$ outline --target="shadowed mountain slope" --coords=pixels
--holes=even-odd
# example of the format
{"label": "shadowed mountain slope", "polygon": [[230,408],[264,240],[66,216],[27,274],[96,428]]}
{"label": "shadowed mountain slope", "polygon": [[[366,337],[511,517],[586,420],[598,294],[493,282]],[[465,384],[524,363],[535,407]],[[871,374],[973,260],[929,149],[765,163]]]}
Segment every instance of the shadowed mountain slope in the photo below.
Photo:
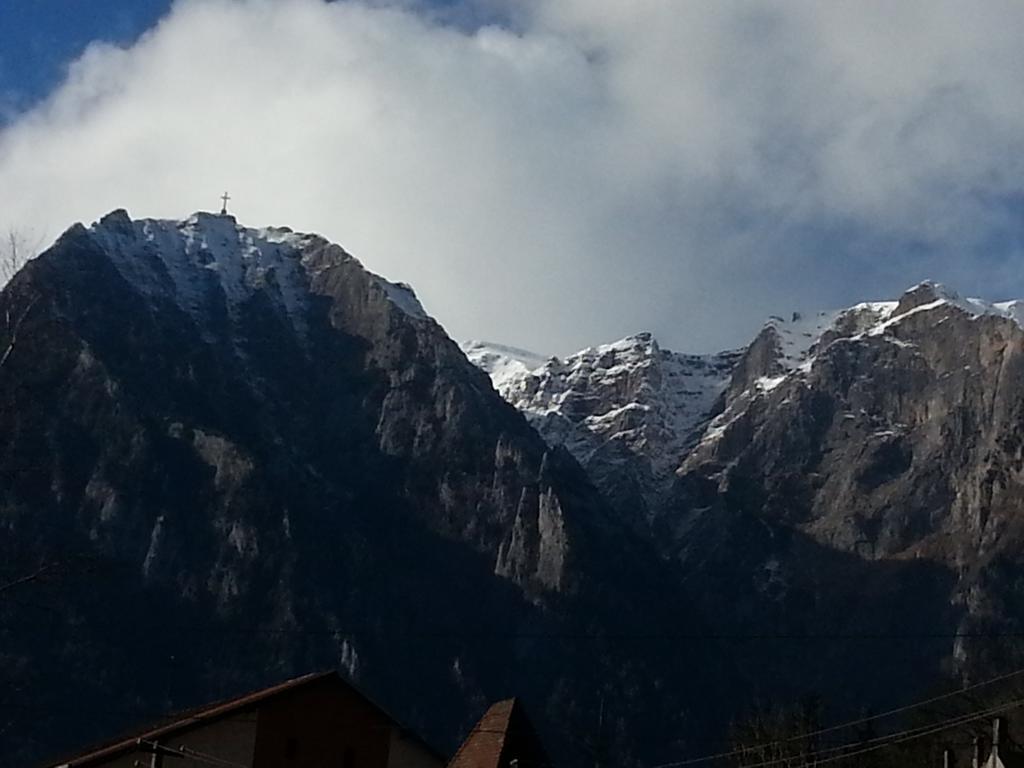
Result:
{"label": "shadowed mountain slope", "polygon": [[583,758],[578,736],[594,723],[601,693],[618,702],[612,713],[624,759],[672,750],[707,722],[689,685],[724,669],[713,653],[638,654],[631,637],[668,638],[696,630],[700,623],[648,545],[625,531],[570,454],[549,447],[424,311],[409,288],[374,276],[336,244],[283,229],[250,230],[228,217],[199,214],[185,221],[132,220],[120,210],[90,228],[74,226],[0,293],[0,316],[17,320],[0,329],[0,349],[11,349],[0,371],[0,557],[12,574],[28,573],[43,563],[62,563],[59,576],[26,585],[0,600],[0,661],[13,693],[0,703],[0,752],[27,761],[105,737],[142,719],[314,669],[341,667],[403,719],[441,746],[454,745],[484,703],[514,692],[529,702],[547,744],[571,765]]}

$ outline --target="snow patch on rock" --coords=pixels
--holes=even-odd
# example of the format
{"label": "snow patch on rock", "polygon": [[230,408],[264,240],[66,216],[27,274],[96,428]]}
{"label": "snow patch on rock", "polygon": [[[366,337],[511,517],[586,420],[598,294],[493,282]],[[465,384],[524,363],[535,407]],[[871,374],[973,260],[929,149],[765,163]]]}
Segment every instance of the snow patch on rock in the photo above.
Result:
{"label": "snow patch on rock", "polygon": [[806,315],[795,311],[789,321],[777,316],[770,317],[765,327],[773,329],[780,343],[776,368],[780,374],[759,376],[750,388],[731,400],[724,411],[709,423],[699,443],[702,448],[714,445],[725,435],[729,427],[754,399],[770,396],[776,389],[791,379],[804,380],[812,371],[818,356],[833,343],[853,343],[874,339],[905,347],[914,346],[897,335],[899,327],[909,319],[931,312],[941,311],[934,321],[936,325],[946,320],[950,308],[965,313],[972,318],[991,316],[1005,317],[1024,329],[1024,301],[989,302],[976,298],[962,298],[955,292],[938,283],[925,281],[905,291],[899,300],[863,302],[842,310],[824,311]]}
{"label": "snow patch on rock", "polygon": [[650,333],[642,333],[608,344],[590,347],[563,359],[545,357],[531,352],[480,342],[469,342],[462,347],[471,361],[490,374],[496,389],[525,415],[551,445],[563,445],[586,467],[597,455],[617,447],[648,462],[656,484],[670,480],[698,426],[709,418],[712,407],[725,390],[738,353],[728,352],[715,355],[686,355],[662,349]]}
{"label": "snow patch on rock", "polygon": [[833,326],[840,313],[835,311],[821,311],[812,313],[793,312],[789,320],[776,316],[770,317],[765,326],[774,328],[777,333],[781,348],[779,361],[783,369],[787,371],[795,370],[806,361],[824,332]]}
{"label": "snow patch on rock", "polygon": [[379,276],[374,275],[375,279],[383,289],[389,301],[411,317],[418,319],[426,319],[428,316],[415,294],[411,286],[405,283],[393,283]]}
{"label": "snow patch on rock", "polygon": [[[288,320],[300,339],[308,337],[309,276],[306,254],[313,245],[325,242],[317,235],[296,233],[287,228],[249,228],[239,225],[233,216],[199,212],[182,221],[154,219],[132,220],[123,209],[105,216],[88,230],[93,239],[108,253],[118,271],[145,296],[170,300],[193,318],[205,334],[226,316],[234,322],[244,306],[259,292]],[[411,287],[368,273],[390,302],[411,318],[423,319],[428,317]]]}
{"label": "snow patch on rock", "polygon": [[251,229],[239,226],[233,216],[198,213],[182,221],[147,219],[132,221],[124,211],[114,211],[89,228],[90,234],[104,249],[122,275],[145,295],[170,299],[205,327],[209,319],[225,309],[230,317],[237,318],[243,304],[259,291],[264,292],[288,319],[299,334],[305,337],[308,284],[301,262],[301,247],[314,237],[296,234],[287,229]]}
{"label": "snow patch on rock", "polygon": [[539,368],[553,359],[530,351],[485,341],[470,340],[460,345],[468,359],[490,376],[495,387],[502,395],[533,371]]}

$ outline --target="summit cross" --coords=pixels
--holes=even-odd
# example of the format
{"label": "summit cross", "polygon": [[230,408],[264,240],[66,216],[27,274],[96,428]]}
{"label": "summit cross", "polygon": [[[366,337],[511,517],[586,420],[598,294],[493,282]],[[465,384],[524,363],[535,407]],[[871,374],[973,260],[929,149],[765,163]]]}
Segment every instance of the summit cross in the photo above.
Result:
{"label": "summit cross", "polygon": [[231,199],[227,192],[225,192],[221,199],[222,199],[222,204],[221,215],[227,215],[227,202]]}

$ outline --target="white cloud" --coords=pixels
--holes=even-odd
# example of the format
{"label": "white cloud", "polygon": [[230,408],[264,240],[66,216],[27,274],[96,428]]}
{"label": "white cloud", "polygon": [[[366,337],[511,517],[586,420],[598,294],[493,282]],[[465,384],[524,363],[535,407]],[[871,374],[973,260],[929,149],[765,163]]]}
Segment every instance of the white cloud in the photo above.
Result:
{"label": "white cloud", "polygon": [[[319,231],[345,245],[372,269],[414,284],[428,308],[457,337],[484,337],[559,352],[651,327],[678,349],[740,344],[768,312],[889,294],[926,275],[995,295],[1024,285],[1000,283],[1020,249],[1019,197],[1024,119],[1024,53],[1013,32],[1024,27],[1024,6],[1013,3],[882,2],[687,3],[664,0],[475,0],[438,15],[425,0],[346,2],[311,0],[187,0],[129,50],[97,45],[87,51],[49,102],[0,131],[0,218],[23,228],[51,232],[122,206],[133,214],[171,217],[214,206],[222,188],[230,188],[241,221]],[[483,19],[501,19],[515,30],[475,26]]]}

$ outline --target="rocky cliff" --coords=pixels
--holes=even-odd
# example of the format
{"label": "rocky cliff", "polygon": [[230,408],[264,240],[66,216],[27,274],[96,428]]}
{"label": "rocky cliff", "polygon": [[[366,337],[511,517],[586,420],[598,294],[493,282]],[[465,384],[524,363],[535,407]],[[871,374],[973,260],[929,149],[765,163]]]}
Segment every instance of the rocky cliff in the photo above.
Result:
{"label": "rocky cliff", "polygon": [[0,295],[0,474],[0,558],[11,579],[44,569],[44,576],[0,596],[0,657],[11,695],[0,702],[0,753],[26,761],[114,733],[138,720],[319,668],[340,667],[442,748],[451,744],[487,701],[517,692],[538,715],[556,752],[572,765],[604,697],[624,756],[666,749],[700,726],[686,682],[721,664],[694,656],[655,662],[615,639],[624,623],[651,637],[669,637],[698,625],[696,617],[645,542],[628,534],[569,453],[545,443],[425,312],[410,289],[371,274],[339,246],[285,229],[246,229],[227,216],[199,214],[184,221],[133,220],[118,210],[91,227],[75,226],[17,276]]}
{"label": "rocky cliff", "polygon": [[133,220],[119,210],[90,227],[75,226],[0,292],[0,754],[21,765],[155,716],[318,668],[340,668],[440,747],[450,746],[490,699],[522,695],[562,765],[587,764],[597,743],[622,765],[665,762],[704,752],[751,703],[821,696],[833,717],[902,703],[941,683],[974,679],[1020,662],[1015,640],[1024,628],[1024,517],[1024,312],[1017,303],[988,304],[926,282],[893,301],[773,318],[745,349],[714,355],[676,354],[645,333],[559,359],[477,342],[458,348],[406,287],[372,274],[342,248],[315,235],[240,226],[232,217],[198,214],[184,221]]}
{"label": "rocky cliff", "polygon": [[[842,621],[847,631],[888,632],[924,639],[938,662],[964,677],[1019,655],[1011,641],[1022,619],[1018,573],[1022,548],[1021,444],[1024,409],[1024,335],[1018,303],[988,304],[928,283],[912,288],[897,301],[858,306],[837,315],[798,366],[734,382],[728,402],[682,465],[674,502],[664,511],[678,557],[691,568],[705,558],[692,547],[694,531],[719,526],[723,517],[743,527],[774,531],[779,542],[797,540],[837,562],[846,558],[861,573],[890,573],[886,582],[862,581],[844,591],[859,591],[866,610]],[[765,548],[739,591],[774,588],[781,603],[793,584],[803,584],[822,602],[845,590],[808,569],[788,544]],[[878,607],[894,599],[900,607],[881,614]]]}
{"label": "rocky cliff", "polygon": [[[948,675],[967,681],[1021,660],[1014,641],[1024,619],[1024,594],[1017,575],[1022,564],[1021,484],[1024,333],[1020,303],[965,299],[938,285],[924,282],[894,301],[859,304],[846,310],[774,316],[745,350],[702,358],[663,351],[645,335],[523,370],[480,356],[480,344],[466,349],[493,376],[497,387],[552,444],[566,445],[616,504],[619,513],[676,565],[676,579],[689,586],[707,621],[742,647],[734,657],[753,692],[771,700],[814,692],[853,709],[877,703],[899,691],[921,690]],[[660,375],[668,359],[691,371],[685,380]]]}
{"label": "rocky cliff", "polygon": [[624,520],[643,530],[661,506],[683,456],[696,441],[718,402],[724,395],[741,352],[726,352],[715,355],[686,355],[662,349],[652,335],[645,333],[581,351],[568,357],[543,360],[539,355],[483,342],[469,342],[463,346],[468,358],[490,374],[498,391],[523,414],[551,446],[563,446],[574,455]]}

